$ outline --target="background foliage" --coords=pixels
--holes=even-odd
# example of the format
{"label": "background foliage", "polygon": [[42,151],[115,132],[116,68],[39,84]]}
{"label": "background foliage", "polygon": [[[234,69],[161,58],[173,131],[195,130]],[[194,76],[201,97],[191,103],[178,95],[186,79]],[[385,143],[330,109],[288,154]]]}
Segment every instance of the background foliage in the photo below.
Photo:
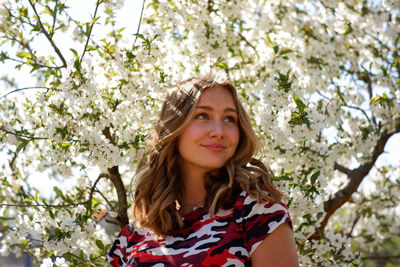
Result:
{"label": "background foliage", "polygon": [[[276,177],[275,183],[285,194],[292,218],[301,264],[305,266],[355,266],[361,264],[399,264],[399,219],[400,176],[399,164],[375,165],[388,141],[400,131],[400,5],[398,1],[341,0],[289,1],[226,0],[190,1],[145,1],[140,30],[134,35],[126,34],[127,29],[118,27],[116,12],[123,7],[123,1],[102,0],[92,1],[91,19],[86,21],[75,19],[67,1],[47,0],[7,1],[0,3],[0,60],[11,74],[13,69],[29,75],[36,83],[23,87],[24,79],[16,79],[8,73],[2,74],[3,90],[0,99],[0,135],[2,164],[0,194],[1,254],[30,252],[43,266],[106,266],[104,257],[118,229],[127,223],[130,206],[129,186],[138,161],[145,155],[145,143],[164,96],[174,83],[197,74],[208,74],[232,80],[237,87],[263,144],[259,155],[272,169]],[[72,181],[68,185],[55,187],[52,196],[44,195],[28,181],[34,171],[61,181]],[[100,219],[99,211],[108,215]],[[65,49],[66,40],[72,44]]]}

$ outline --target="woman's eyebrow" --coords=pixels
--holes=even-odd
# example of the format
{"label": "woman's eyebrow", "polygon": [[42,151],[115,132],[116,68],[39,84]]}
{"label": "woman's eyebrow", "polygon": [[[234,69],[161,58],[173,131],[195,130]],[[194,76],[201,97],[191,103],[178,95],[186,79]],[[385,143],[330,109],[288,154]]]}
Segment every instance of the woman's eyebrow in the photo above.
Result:
{"label": "woman's eyebrow", "polygon": [[[211,111],[214,110],[212,107],[208,106],[197,106],[196,109],[203,109]],[[228,107],[224,109],[224,112],[232,112],[237,113],[236,109],[229,107]]]}

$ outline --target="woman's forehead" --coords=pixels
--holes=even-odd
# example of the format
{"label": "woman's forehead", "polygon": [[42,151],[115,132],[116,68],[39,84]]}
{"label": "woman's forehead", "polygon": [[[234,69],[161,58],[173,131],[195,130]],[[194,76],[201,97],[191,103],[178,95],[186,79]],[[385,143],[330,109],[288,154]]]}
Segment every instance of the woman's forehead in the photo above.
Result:
{"label": "woman's forehead", "polygon": [[231,106],[231,108],[236,108],[236,104],[235,103],[234,98],[230,90],[225,87],[221,86],[215,86],[217,87],[209,88],[205,89],[200,96],[198,102],[197,101],[197,106],[202,106],[202,105],[207,103],[217,105]]}

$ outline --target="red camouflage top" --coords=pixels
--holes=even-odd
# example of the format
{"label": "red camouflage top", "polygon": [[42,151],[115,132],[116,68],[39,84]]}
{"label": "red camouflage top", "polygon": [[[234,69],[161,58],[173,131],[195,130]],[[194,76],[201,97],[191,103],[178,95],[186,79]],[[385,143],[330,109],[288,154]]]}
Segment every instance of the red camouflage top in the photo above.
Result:
{"label": "red camouflage top", "polygon": [[135,229],[132,224],[126,225],[119,234],[109,252],[107,259],[112,266],[251,266],[251,255],[263,240],[280,225],[286,222],[292,227],[287,208],[284,203],[261,203],[243,191],[239,196],[233,208],[228,210],[221,209],[212,218],[205,209],[200,208],[184,216],[184,226],[165,238],[155,242],[152,230],[144,229]]}

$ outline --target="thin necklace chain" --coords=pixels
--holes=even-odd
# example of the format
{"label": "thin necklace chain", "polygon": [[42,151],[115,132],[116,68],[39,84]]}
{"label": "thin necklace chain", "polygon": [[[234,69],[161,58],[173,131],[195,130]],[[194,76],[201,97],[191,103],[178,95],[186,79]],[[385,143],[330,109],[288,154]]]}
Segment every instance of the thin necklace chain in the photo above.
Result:
{"label": "thin necklace chain", "polygon": [[188,207],[193,206],[192,211],[193,209],[193,211],[204,207],[204,201],[200,201],[202,202],[198,202],[193,204],[182,204],[182,207]]}

